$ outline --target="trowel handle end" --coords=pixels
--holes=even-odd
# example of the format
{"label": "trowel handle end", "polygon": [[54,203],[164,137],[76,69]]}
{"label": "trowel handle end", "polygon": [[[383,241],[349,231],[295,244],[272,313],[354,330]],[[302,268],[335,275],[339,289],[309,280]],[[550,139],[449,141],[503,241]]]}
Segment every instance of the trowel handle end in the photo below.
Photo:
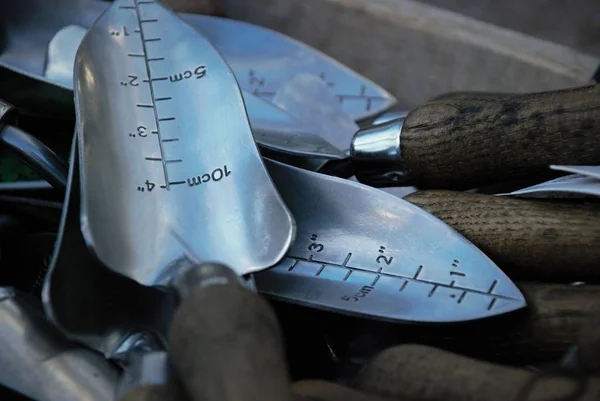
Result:
{"label": "trowel handle end", "polygon": [[256,294],[244,288],[238,279],[234,278],[226,266],[212,264],[203,266],[196,276],[196,289],[192,291],[188,289],[183,292],[182,302],[174,318],[170,333],[170,341],[174,365],[187,391],[197,399],[268,401],[292,400],[280,331],[275,315],[266,302]]}

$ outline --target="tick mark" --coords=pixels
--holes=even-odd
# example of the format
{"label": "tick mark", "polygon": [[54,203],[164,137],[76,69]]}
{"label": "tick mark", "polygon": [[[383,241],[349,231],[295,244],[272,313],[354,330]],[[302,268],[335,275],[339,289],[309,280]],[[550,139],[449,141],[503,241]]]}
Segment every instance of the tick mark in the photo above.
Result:
{"label": "tick mark", "polygon": [[352,253],[348,253],[348,254],[343,263],[343,266],[346,267],[352,255]]}
{"label": "tick mark", "polygon": [[129,53],[128,56],[131,57],[145,57],[145,54],[131,53]]}
{"label": "tick mark", "polygon": [[141,20],[138,22],[143,23],[149,23],[158,22],[158,19],[147,19],[145,20]]}
{"label": "tick mark", "polygon": [[428,295],[428,297],[432,297],[434,294],[438,286],[436,285],[434,285],[432,289]]}
{"label": "tick mark", "polygon": [[450,284],[450,287],[453,287],[455,283],[455,280],[452,280]]}
{"label": "tick mark", "polygon": [[148,62],[155,61],[162,61],[166,59],[163,57],[159,57],[157,58],[148,58],[147,60]]}
{"label": "tick mark", "polygon": [[160,77],[158,78],[152,78],[148,80],[149,79],[144,79],[143,82],[150,82],[159,81],[163,81],[168,79],[168,77]]}
{"label": "tick mark", "polygon": [[295,268],[299,261],[300,260],[295,260],[293,264],[288,268],[288,272],[289,270],[290,272]]}
{"label": "tick mark", "polygon": [[316,274],[316,276],[319,276],[323,270],[324,270],[325,266],[323,263],[320,268]]}
{"label": "tick mark", "polygon": [[175,142],[180,140],[177,138],[168,138],[170,139],[166,139],[162,140],[163,143],[170,142]]}
{"label": "tick mark", "polygon": [[347,280],[350,276],[352,272],[352,270],[348,270],[348,272],[344,278],[343,281],[347,281]]}
{"label": "tick mark", "polygon": [[468,292],[464,291],[463,292],[459,298],[457,302],[458,304],[462,303],[462,302],[465,297],[467,293]]}
{"label": "tick mark", "polygon": [[156,98],[155,101],[161,101],[170,100],[173,98],[171,97],[162,97],[160,98]]}
{"label": "tick mark", "polygon": [[145,108],[152,108],[155,107],[151,104],[136,104],[136,107]]}
{"label": "tick mark", "polygon": [[160,133],[157,131],[151,131],[152,134],[154,134],[158,135]]}
{"label": "tick mark", "polygon": [[180,163],[183,161],[180,159],[175,159],[173,160],[165,160],[166,165],[167,164]]}
{"label": "tick mark", "polygon": [[147,4],[153,4],[156,2],[148,0],[143,0],[145,1],[138,1],[137,3],[138,5]]}
{"label": "tick mark", "polygon": [[494,281],[491,286],[488,292],[489,293],[491,294],[495,288],[498,282],[498,280],[494,280]]}
{"label": "tick mark", "polygon": [[450,274],[451,275],[463,277],[467,276],[466,275],[466,274],[461,272],[451,271]]}
{"label": "tick mark", "polygon": [[422,264],[421,267],[420,265],[414,277],[415,281],[421,272],[423,268]]}
{"label": "tick mark", "polygon": [[149,39],[144,39],[144,42],[154,42],[159,41],[162,39],[160,38],[147,38]]}
{"label": "tick mark", "polygon": [[169,182],[169,185],[181,185],[186,184],[186,181],[177,181],[173,182]]}
{"label": "tick mark", "polygon": [[375,285],[378,281],[380,278],[380,277],[378,274],[373,281],[371,285],[371,286],[375,286]]}
{"label": "tick mark", "polygon": [[134,6],[119,6],[119,9],[134,9],[134,11],[136,7]]}
{"label": "tick mark", "polygon": [[145,160],[152,161],[162,161],[162,158],[148,157],[146,157]]}
{"label": "tick mark", "polygon": [[159,118],[158,120],[159,122],[166,121],[170,121],[175,120],[175,117],[171,117],[167,118]]}
{"label": "tick mark", "polygon": [[487,309],[490,310],[492,309],[495,304],[497,300],[498,299],[494,297],[491,301],[490,304],[489,304]]}
{"label": "tick mark", "polygon": [[401,287],[400,286],[399,292],[405,291],[404,290],[408,284],[408,280],[405,280]]}

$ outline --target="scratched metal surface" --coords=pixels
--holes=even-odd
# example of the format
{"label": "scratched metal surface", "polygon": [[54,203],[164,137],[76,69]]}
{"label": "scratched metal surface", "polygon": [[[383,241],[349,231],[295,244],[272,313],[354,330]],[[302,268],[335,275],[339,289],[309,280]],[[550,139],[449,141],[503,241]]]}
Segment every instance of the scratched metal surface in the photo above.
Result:
{"label": "scratched metal surface", "polygon": [[328,176],[269,161],[267,165],[272,178],[297,222],[297,235],[284,260],[272,268],[255,275],[257,290],[281,300],[339,312],[392,321],[453,322],[478,319],[508,312],[525,307],[525,300],[516,286],[489,258],[470,242],[443,222],[408,202],[379,190],[346,180]]}

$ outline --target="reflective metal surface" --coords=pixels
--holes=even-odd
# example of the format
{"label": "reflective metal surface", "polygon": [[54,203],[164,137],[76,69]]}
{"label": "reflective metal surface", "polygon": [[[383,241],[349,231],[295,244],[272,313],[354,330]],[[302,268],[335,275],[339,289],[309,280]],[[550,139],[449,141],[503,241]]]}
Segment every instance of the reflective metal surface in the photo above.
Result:
{"label": "reflective metal surface", "polygon": [[399,185],[406,181],[406,174],[403,168],[401,150],[401,131],[404,123],[404,119],[399,119],[365,128],[358,131],[352,140],[350,151],[351,158],[355,167],[356,176],[358,180],[367,184],[375,186],[384,186]]}
{"label": "reflective metal surface", "polygon": [[273,99],[275,105],[299,117],[304,123],[312,128],[315,132],[319,132],[326,140],[334,145],[346,155],[351,139],[358,130],[358,126],[353,120],[351,116],[346,113],[335,94],[322,79],[314,75],[303,73],[295,76],[288,81],[281,84]]}
{"label": "reflective metal surface", "polygon": [[[299,73],[309,73],[320,77],[332,87],[344,110],[356,120],[380,113],[395,103],[395,98],[379,86],[315,49],[274,31],[242,22],[201,15],[181,14],[183,19],[203,34],[216,46],[232,68],[242,88],[268,100],[272,99],[279,86]],[[0,18],[0,26],[4,27],[6,33],[4,46],[0,55],[0,65],[34,77],[43,77],[46,66],[46,56],[48,45],[57,32],[68,25],[77,25],[88,28],[110,3],[101,1],[79,0],[20,0],[3,9]]]}
{"label": "reflective metal surface", "polygon": [[346,156],[344,152],[333,145],[321,136],[321,132],[307,125],[305,120],[298,118],[267,101],[245,91],[244,99],[255,142],[269,149],[294,155],[331,159],[341,159]]}
{"label": "reflective metal surface", "polygon": [[68,25],[57,32],[48,45],[47,62],[45,72],[45,77],[50,81],[61,85],[66,88],[73,88],[73,68],[77,50],[87,31],[85,28],[75,25]]}
{"label": "reflective metal surface", "polygon": [[396,111],[390,111],[382,114],[373,120],[373,125],[377,125],[386,123],[394,120],[401,119],[405,119],[408,115],[410,111],[406,110],[398,110]]}
{"label": "reflective metal surface", "polygon": [[[242,91],[249,119],[255,140],[264,147],[275,150],[297,155],[318,157],[332,159],[339,159],[345,157],[344,153],[315,133],[298,119],[266,100],[260,98],[247,91]],[[48,57],[48,67],[46,71],[46,78],[50,81],[71,88],[72,86],[73,66],[77,49],[87,30],[82,27],[71,25],[60,30],[50,42]]]}
{"label": "reflective metal surface", "polygon": [[575,174],[578,174],[598,179],[600,180],[600,166],[594,166],[576,165],[572,166],[560,165],[551,165],[550,168],[554,170],[567,172]]}
{"label": "reflective metal surface", "polygon": [[[238,275],[248,274],[271,266],[281,259],[292,241],[294,230],[293,218],[275,189],[254,143],[241,94],[233,73],[219,54],[205,38],[174,14],[152,1],[118,0],[95,23],[80,46],[75,63],[75,94],[80,145],[81,186],[81,222],[84,238],[103,263],[111,269],[146,285],[164,283],[176,265],[191,251],[200,262],[213,261],[236,267]],[[185,238],[189,245],[187,250],[178,238]],[[132,34],[123,35],[123,26]]]}
{"label": "reflective metal surface", "polygon": [[121,359],[122,355],[137,345],[140,339],[139,332],[154,333],[156,343],[166,343],[166,335],[177,301],[171,292],[163,291],[157,288],[144,286],[107,268],[98,261],[87,247],[82,235],[80,225],[80,186],[77,145],[74,139],[70,163],[69,179],[60,224],[52,258],[43,285],[42,298],[45,311],[50,321],[56,326],[69,338],[80,342],[112,359],[116,358]]}
{"label": "reflective metal surface", "polygon": [[269,172],[297,221],[297,236],[285,259],[276,266],[255,275],[257,289],[264,294],[286,301],[349,314],[394,321],[455,322],[487,317],[523,308],[526,304],[521,292],[496,265],[471,243],[443,222],[410,203],[376,189],[346,180],[322,175],[274,162],[267,162]]}
{"label": "reflective metal surface", "polygon": [[33,136],[13,126],[7,125],[5,126],[0,126],[0,143],[9,148],[19,156],[22,161],[28,165],[56,188],[65,190],[67,181],[67,167],[59,157],[54,152]]}
{"label": "reflective metal surface", "polygon": [[600,180],[594,177],[580,174],[573,174],[561,177],[549,181],[524,188],[509,193],[501,194],[506,195],[522,197],[539,197],[543,198],[552,197],[552,198],[561,197],[575,198],[589,195],[596,196],[600,196]]}
{"label": "reflective metal surface", "polygon": [[114,400],[119,372],[117,368],[106,360],[101,355],[84,348],[74,348],[44,317],[35,301],[9,288],[0,288],[0,366],[0,384],[36,400],[43,401],[110,401]]}

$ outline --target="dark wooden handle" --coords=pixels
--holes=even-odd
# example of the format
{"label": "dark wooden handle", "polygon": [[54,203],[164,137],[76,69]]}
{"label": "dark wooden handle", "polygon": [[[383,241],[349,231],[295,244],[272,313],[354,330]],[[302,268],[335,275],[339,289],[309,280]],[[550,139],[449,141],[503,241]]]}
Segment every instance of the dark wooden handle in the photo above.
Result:
{"label": "dark wooden handle", "polygon": [[600,84],[581,88],[525,95],[473,96],[463,95],[455,97],[450,96],[426,104],[412,111],[405,120],[401,135],[401,155],[409,176],[419,187],[462,189],[545,173],[550,164],[600,164]]}
{"label": "dark wooden handle", "polygon": [[486,401],[514,401],[555,400],[590,401],[600,399],[600,377],[584,377],[584,385],[576,378],[559,374],[545,375],[521,368],[515,368],[487,363],[429,347],[414,345],[404,345],[387,350],[376,357],[362,372],[357,381],[357,386],[365,393],[372,394],[392,400],[407,400],[434,401],[442,400],[465,401],[477,400]]}
{"label": "dark wooden handle", "polygon": [[542,200],[531,200],[449,191],[435,191],[419,191],[404,198],[431,213],[454,228],[477,246],[501,267],[511,278],[547,281],[575,281],[600,282],[600,245],[600,203],[590,204]]}
{"label": "dark wooden handle", "polygon": [[400,344],[417,343],[441,348],[461,354],[494,362],[524,366],[529,365],[554,363],[562,358],[572,345],[580,343],[580,332],[594,311],[600,307],[600,286],[596,285],[573,286],[565,284],[522,282],[516,281],[517,285],[527,300],[527,307],[523,310],[489,319],[479,320],[462,324],[437,326],[425,325],[402,325],[370,321],[353,321],[352,326],[345,324],[343,319],[329,316],[327,321],[329,337],[333,343],[338,355],[346,361],[363,360],[389,347]]}
{"label": "dark wooden handle", "polygon": [[192,400],[247,401],[288,401],[292,398],[280,331],[274,314],[266,302],[257,295],[237,285],[229,284],[201,288],[184,300],[175,315],[170,332],[170,343],[174,365],[180,379]]}

